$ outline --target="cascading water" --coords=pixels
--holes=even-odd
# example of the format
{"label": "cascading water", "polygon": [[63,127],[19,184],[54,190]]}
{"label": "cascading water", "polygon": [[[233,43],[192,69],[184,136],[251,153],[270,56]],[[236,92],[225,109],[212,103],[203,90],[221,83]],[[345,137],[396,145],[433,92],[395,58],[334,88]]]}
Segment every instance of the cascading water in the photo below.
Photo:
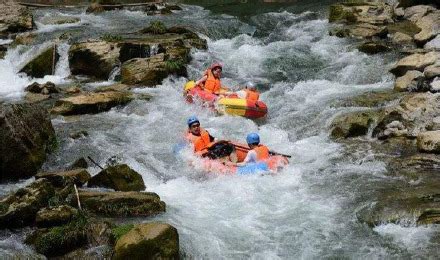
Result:
{"label": "cascading water", "polygon": [[[192,52],[193,59],[188,68],[191,80],[200,77],[203,70],[215,59],[224,63],[224,83],[233,88],[247,81],[254,81],[264,92],[261,97],[269,106],[269,115],[266,121],[258,124],[248,119],[229,116],[218,116],[195,105],[187,105],[182,97],[182,87],[187,79],[170,77],[156,88],[138,88],[134,92],[153,94],[152,101],[136,100],[125,107],[94,115],[86,115],[69,120],[59,117],[53,120],[60,142],[60,147],[56,153],[52,154],[44,166],[46,170],[63,168],[79,157],[89,155],[103,165],[109,157],[116,156],[142,174],[148,191],[156,192],[167,205],[167,212],[155,218],[173,224],[179,231],[181,247],[184,256],[197,259],[238,258],[269,259],[326,258],[422,258],[439,253],[436,244],[432,242],[438,231],[435,227],[404,227],[392,224],[384,225],[372,229],[358,222],[355,213],[369,201],[375,186],[391,181],[383,174],[386,170],[383,162],[373,159],[365,160],[373,153],[367,148],[360,148],[355,155],[347,156],[343,145],[334,142],[328,138],[328,124],[334,116],[350,109],[333,106],[335,101],[357,95],[370,90],[392,88],[392,79],[383,73],[393,60],[392,56],[368,56],[355,50],[350,41],[328,36],[328,24],[323,15],[311,11],[296,13],[295,9],[254,14],[245,22],[228,15],[215,15],[200,7],[184,6],[184,10],[172,16],[160,18],[168,25],[188,25],[208,39],[209,50]],[[248,132],[258,131],[263,142],[274,150],[292,155],[290,166],[275,175],[253,176],[210,176],[189,167],[185,159],[173,156],[172,147],[179,142],[186,128],[186,118],[194,114],[198,116],[202,124],[214,137],[243,141]],[[139,29],[156,19],[135,11],[120,11],[106,12],[101,17],[71,11],[83,20],[100,21],[89,26],[79,23],[87,29],[75,38],[100,37],[98,31],[125,32],[127,28]],[[2,97],[19,96],[29,79],[18,75],[13,62],[16,58],[26,56],[28,52],[20,52],[20,47],[9,52],[5,60],[0,60],[0,89]],[[63,79],[68,77],[67,63],[62,58],[55,75]],[[87,131],[90,136],[73,140],[67,136],[79,129]],[[7,251],[21,250],[17,245],[13,246],[6,240],[0,247]],[[59,53],[67,53],[68,44],[58,46]],[[90,173],[96,173],[97,169],[90,167]]]}

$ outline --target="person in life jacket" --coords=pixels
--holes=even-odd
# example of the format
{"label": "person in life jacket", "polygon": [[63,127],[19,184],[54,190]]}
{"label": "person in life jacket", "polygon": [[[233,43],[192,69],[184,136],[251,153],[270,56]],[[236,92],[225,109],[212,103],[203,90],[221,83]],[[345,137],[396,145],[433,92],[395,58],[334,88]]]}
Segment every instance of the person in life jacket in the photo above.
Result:
{"label": "person in life jacket", "polygon": [[247,82],[245,88],[245,89],[236,92],[236,93],[239,98],[241,98],[253,101],[258,101],[259,99],[259,93],[256,88],[256,86],[255,84],[251,82]]}
{"label": "person in life jacket", "polygon": [[206,130],[200,127],[200,123],[197,117],[193,116],[187,120],[188,128],[187,134],[186,137],[187,140],[194,145],[194,152],[198,155],[203,155],[207,153],[208,152],[208,148],[211,147],[215,140],[215,138],[210,135]]}
{"label": "person in life jacket", "polygon": [[254,163],[264,161],[268,159],[269,159],[269,151],[268,147],[265,146],[260,144],[260,138],[258,134],[256,133],[251,133],[247,135],[246,140],[250,149],[242,163],[230,163],[227,165],[244,166],[248,163]]}
{"label": "person in life jacket", "polygon": [[203,77],[194,83],[198,86],[201,86],[204,90],[214,94],[219,95],[228,88],[222,87],[220,77],[221,79],[222,69],[222,65],[219,63],[214,63],[205,71]]}

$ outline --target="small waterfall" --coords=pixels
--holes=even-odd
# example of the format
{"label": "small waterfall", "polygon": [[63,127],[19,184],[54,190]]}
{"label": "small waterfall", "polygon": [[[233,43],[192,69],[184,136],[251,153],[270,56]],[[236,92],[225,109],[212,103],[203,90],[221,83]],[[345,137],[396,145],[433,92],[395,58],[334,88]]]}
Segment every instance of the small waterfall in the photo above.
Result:
{"label": "small waterfall", "polygon": [[150,53],[150,57],[155,55],[158,54],[159,48],[160,47],[156,44],[152,44],[154,45],[151,45]]}
{"label": "small waterfall", "polygon": [[121,70],[121,66],[115,66],[112,70],[109,76],[109,81],[114,81],[118,80],[118,79],[120,76]]}
{"label": "small waterfall", "polygon": [[55,68],[55,72],[54,74],[62,79],[64,79],[70,76],[70,69],[68,59],[68,53],[70,46],[70,45],[66,43],[62,43],[57,45],[57,51],[60,56]]}

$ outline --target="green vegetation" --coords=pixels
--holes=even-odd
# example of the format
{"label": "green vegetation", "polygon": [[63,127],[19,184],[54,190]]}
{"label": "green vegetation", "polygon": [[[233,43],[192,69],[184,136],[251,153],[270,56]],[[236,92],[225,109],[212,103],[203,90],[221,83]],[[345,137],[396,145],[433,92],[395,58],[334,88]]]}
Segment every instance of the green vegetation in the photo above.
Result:
{"label": "green vegetation", "polygon": [[185,62],[184,64],[183,60],[179,59],[177,60],[167,60],[165,63],[165,69],[168,71],[173,72],[178,71],[184,67]]}
{"label": "green vegetation", "polygon": [[159,21],[152,21],[149,26],[143,30],[141,31],[144,33],[161,34],[163,34],[167,32],[167,29],[163,22]]}
{"label": "green vegetation", "polygon": [[121,237],[129,232],[134,226],[134,224],[127,224],[119,226],[113,228],[112,231],[112,236],[114,240],[115,241],[116,241]]}
{"label": "green vegetation", "polygon": [[99,38],[102,40],[109,42],[116,42],[121,41],[123,40],[122,36],[118,35],[115,35],[106,33],[106,34],[103,35]]}

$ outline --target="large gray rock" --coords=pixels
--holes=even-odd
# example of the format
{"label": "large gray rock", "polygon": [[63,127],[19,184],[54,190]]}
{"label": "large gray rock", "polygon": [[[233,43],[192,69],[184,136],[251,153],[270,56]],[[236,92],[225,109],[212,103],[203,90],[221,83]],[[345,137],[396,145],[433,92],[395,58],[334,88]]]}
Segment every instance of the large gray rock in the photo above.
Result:
{"label": "large gray rock", "polygon": [[102,41],[96,41],[92,42],[86,42],[74,44],[69,48],[69,59],[70,69],[73,75],[85,75],[94,77],[98,79],[107,80],[114,67],[119,64],[119,55],[120,49],[117,45],[117,43]]}
{"label": "large gray rock", "polygon": [[344,114],[339,116],[334,119],[331,125],[331,136],[334,138],[345,138],[361,136],[367,134],[368,131],[372,124],[376,121],[378,117],[378,113],[372,110],[370,111],[360,111]]}
{"label": "large gray rock", "polygon": [[427,13],[432,11],[436,9],[435,8],[431,6],[427,5],[417,5],[405,9],[404,14],[404,19],[409,20],[413,22],[416,22],[426,15]]}
{"label": "large gray rock", "polygon": [[425,68],[423,73],[425,78],[427,79],[431,79],[440,76],[440,59],[439,62],[435,64],[428,66]]}
{"label": "large gray rock", "polygon": [[8,196],[0,201],[0,228],[8,228],[21,227],[33,224],[35,221],[36,215],[39,210],[47,205],[49,200],[54,194],[54,189],[50,182],[44,179],[41,179],[34,182],[28,186],[17,191],[13,194]]}
{"label": "large gray rock", "polygon": [[351,2],[347,3],[334,4],[330,6],[329,22],[335,22],[358,23],[366,23],[376,25],[383,25],[392,22],[393,8],[389,5],[384,3],[378,2],[375,3],[373,2],[368,3],[364,2]]}
{"label": "large gray rock", "polygon": [[83,94],[71,97],[61,99],[56,102],[55,107],[51,111],[53,114],[70,115],[97,113],[110,110],[113,107],[126,104],[132,100],[133,98],[131,94],[127,92],[121,92],[107,91],[109,92],[89,93]]}
{"label": "large gray rock", "polygon": [[56,64],[60,57],[56,49],[55,45],[44,50],[28,63],[19,71],[23,72],[30,76],[37,78],[42,78],[46,75],[50,75],[54,74]]}
{"label": "large gray rock", "polygon": [[414,70],[410,70],[412,71],[409,71],[404,75],[400,77],[396,78],[396,80],[394,86],[394,90],[399,91],[411,91],[417,90],[418,81],[423,78],[423,73],[419,71]]}
{"label": "large gray rock", "polygon": [[35,175],[46,159],[46,152],[50,152],[56,145],[56,136],[48,112],[39,106],[31,104],[10,104],[8,105],[0,105],[0,138],[1,142],[0,149],[0,167],[1,171],[0,180],[2,181],[29,177]]}
{"label": "large gray rock", "polygon": [[[96,192],[80,190],[79,195],[82,207],[90,212],[104,216],[112,216],[116,217],[129,216],[151,216],[160,213],[165,212],[165,204],[157,194],[145,192]],[[76,198],[71,201],[71,205],[76,205],[77,203]]]}
{"label": "large gray rock", "polygon": [[20,5],[16,1],[10,0],[5,0],[0,3],[0,12],[2,15],[0,21],[0,36],[8,36],[8,34],[13,33],[23,32],[25,31],[32,30],[34,25],[32,13],[26,8]]}
{"label": "large gray rock", "polygon": [[436,52],[427,52],[429,53],[421,54],[418,53],[410,55],[398,61],[390,70],[390,72],[397,76],[403,76],[406,72],[410,70],[414,70],[423,71],[425,67],[426,67],[433,64],[438,60],[440,59],[440,53]]}
{"label": "large gray rock", "polygon": [[134,226],[128,233],[124,235],[116,241],[114,258],[115,260],[124,259],[179,259],[179,238],[177,229],[170,225],[165,223],[155,222],[150,223],[140,224]]}
{"label": "large gray rock", "polygon": [[433,39],[425,44],[424,49],[431,50],[440,51],[440,34],[438,35]]}
{"label": "large gray rock", "polygon": [[88,185],[90,187],[100,187],[109,188],[113,189],[117,191],[144,191],[146,187],[140,174],[133,170],[126,164],[111,166],[103,170],[89,180]]}
{"label": "large gray rock", "polygon": [[36,225],[39,227],[46,227],[57,226],[65,224],[71,221],[74,217],[74,216],[78,214],[78,210],[70,206],[66,205],[62,205],[57,207],[44,208],[39,210],[36,215]]}

